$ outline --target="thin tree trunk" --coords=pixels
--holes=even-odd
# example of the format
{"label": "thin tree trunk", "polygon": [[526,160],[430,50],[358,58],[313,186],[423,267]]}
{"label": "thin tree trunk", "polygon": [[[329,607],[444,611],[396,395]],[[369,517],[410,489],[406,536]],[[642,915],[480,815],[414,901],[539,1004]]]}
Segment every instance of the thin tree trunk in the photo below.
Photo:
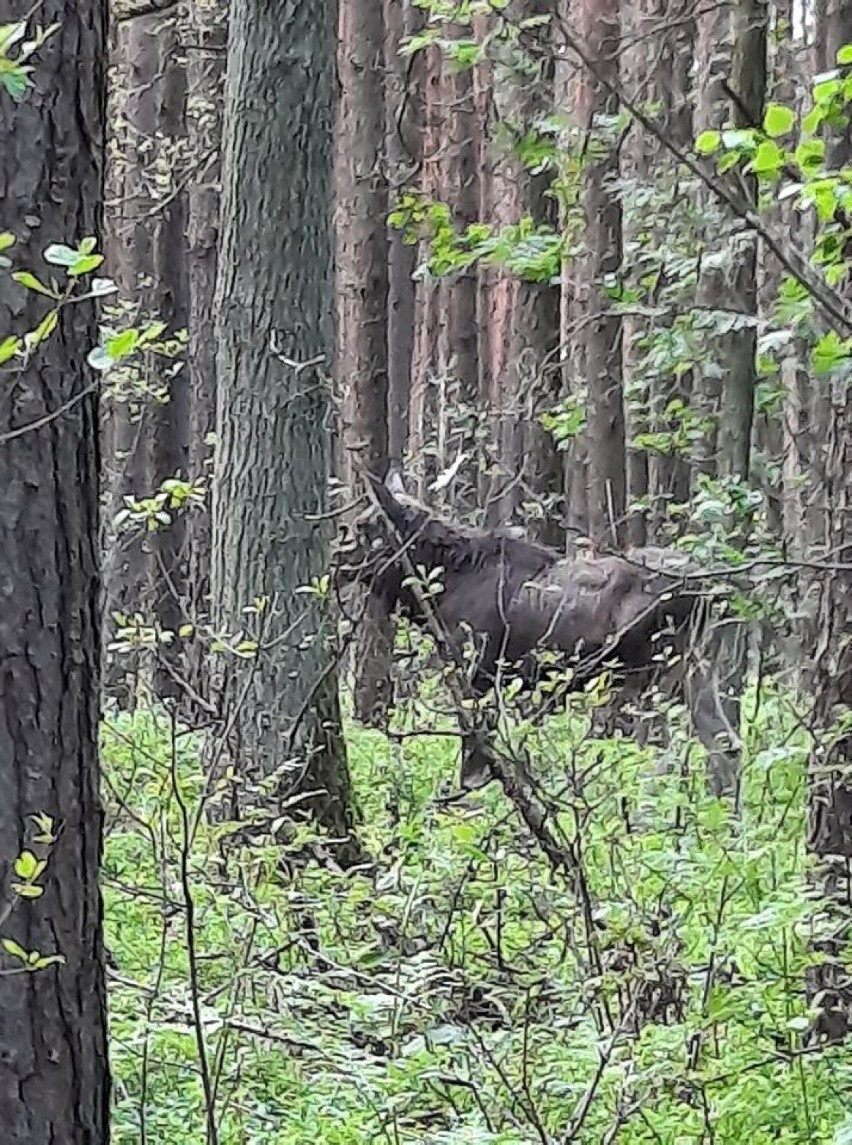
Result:
{"label": "thin tree trunk", "polygon": [[[587,417],[589,505],[589,528],[597,543],[614,547],[625,536],[625,433],[622,382],[621,341],[621,318],[612,311],[606,292],[606,279],[619,273],[621,266],[621,206],[613,184],[620,170],[616,146],[601,129],[600,117],[615,116],[617,100],[588,74],[584,72],[578,109],[598,146],[604,150],[603,158],[587,158],[584,176],[584,205],[586,218],[584,272],[584,299],[586,315],[585,352],[585,373],[588,390]],[[579,31],[586,50],[601,71],[617,88],[619,81],[619,0],[584,0]]]}
{"label": "thin tree trunk", "polygon": [[258,596],[267,597],[262,644],[246,696],[236,714],[235,763],[247,783],[274,775],[279,802],[299,792],[319,823],[331,834],[339,861],[349,861],[359,853],[353,839],[355,815],[338,701],[331,618],[322,595],[297,590],[313,584],[327,569],[329,537],[326,488],[331,458],[330,376],[334,359],[334,278],[333,197],[337,5],[320,0],[287,0],[273,7],[261,0],[236,0],[232,9],[225,102],[221,245],[217,299],[219,318],[216,479],[214,493],[213,599],[221,625],[232,632],[244,626],[244,610]]}
{"label": "thin tree trunk", "polygon": [[[152,270],[151,311],[165,326],[169,337],[187,331],[189,297],[186,254],[187,196],[185,188],[186,142],[186,67],[180,48],[181,38],[186,39],[186,21],[182,11],[162,16],[157,29],[157,78],[154,89],[157,100],[155,145],[147,164],[157,173],[148,222],[152,235]],[[152,613],[160,630],[172,633],[174,638],[158,648],[158,657],[168,661],[154,676],[154,694],[162,699],[183,697],[187,671],[182,642],[176,635],[187,617],[186,513],[173,513],[171,524],[151,534],[150,588]],[[159,489],[165,479],[187,478],[190,406],[190,392],[178,359],[161,366],[164,389],[163,399],[152,403],[149,460],[152,491]]]}
{"label": "thin tree trunk", "polygon": [[[404,37],[414,34],[420,23],[420,11],[410,3],[401,4],[398,0],[384,0],[386,86],[385,91],[385,147],[389,182],[389,207],[393,207],[397,196],[408,188],[421,159],[420,86],[423,76],[423,56],[420,52],[412,59],[401,54]],[[401,472],[408,440],[412,361],[414,342],[415,295],[413,278],[416,249],[399,228],[388,228],[388,311],[387,315],[388,423],[388,461]]]}
{"label": "thin tree trunk", "polygon": [[[0,979],[0,1118],[4,1139],[24,1145],[105,1145],[109,1138],[109,1084],[100,873],[102,842],[98,732],[100,633],[98,534],[99,426],[96,381],[85,360],[98,339],[97,307],[91,300],[62,308],[55,331],[19,369],[5,390],[0,408],[0,640],[3,652],[0,674],[0,834],[3,870],[8,873],[24,846],[40,852],[31,817],[46,813],[59,833],[37,898],[23,898],[0,925],[4,946]],[[15,234],[14,261],[46,282],[58,272],[41,258],[49,243],[77,244],[84,236],[102,239],[106,72],[105,3],[83,0],[74,5],[45,0],[38,9],[38,23],[57,28],[30,60],[33,81],[19,104],[4,96],[3,194],[0,198],[0,229]],[[37,327],[51,309],[43,296],[17,285],[5,273],[0,279],[0,330],[22,336]],[[9,943],[26,952],[62,955],[63,963],[25,974]],[[22,6],[0,1],[0,24],[21,20]]]}
{"label": "thin tree trunk", "polygon": [[[819,588],[812,684],[815,697],[814,725],[818,731],[810,765],[808,846],[818,861],[816,872],[832,934],[814,945],[824,959],[810,970],[806,984],[810,1003],[821,1010],[815,1029],[818,1036],[834,1043],[847,1037],[852,1027],[852,985],[845,956],[848,949],[852,859],[852,733],[837,734],[836,723],[852,709],[852,574],[839,570],[824,578]],[[848,566],[852,561],[852,495],[849,476],[852,471],[852,395],[846,378],[842,377],[811,385],[814,394],[811,418],[819,435],[812,439],[820,451],[825,482],[821,490],[824,532],[810,551],[810,559],[822,557],[827,563]],[[839,0],[823,0],[817,7],[817,68],[834,67],[838,48],[852,41],[852,6]],[[852,152],[852,133],[848,127],[832,141],[828,151],[829,164],[837,168],[849,163]],[[845,255],[848,274],[841,288],[849,292],[851,245],[847,240]]]}
{"label": "thin tree trunk", "polygon": [[[187,521],[188,597],[189,618],[196,626],[209,620],[211,533],[210,479],[213,465],[211,438],[215,425],[216,365],[215,296],[219,223],[219,184],[221,172],[222,114],[228,22],[228,0],[193,0],[188,12],[192,45],[188,50],[188,95],[186,111],[189,153],[195,164],[187,190],[187,264],[189,315],[187,366],[190,397],[189,476],[192,481],[204,481],[208,498],[203,512],[194,512]],[[207,661],[202,640],[193,641],[189,668],[192,684],[202,696],[207,689]]]}
{"label": "thin tree trunk", "polygon": [[[111,199],[117,206],[108,213],[108,270],[118,285],[131,322],[150,316],[147,306],[153,274],[150,179],[150,150],[157,123],[158,27],[162,17],[151,13],[119,21],[112,36],[110,64],[115,79],[111,89],[109,166],[107,176]],[[142,656],[132,649],[117,655],[106,650],[122,629],[115,616],[144,616],[150,599],[151,554],[148,536],[138,529],[114,529],[115,515],[125,508],[125,498],[143,498],[151,493],[148,441],[151,427],[151,401],[143,363],[132,364],[126,386],[106,392],[106,458],[109,480],[104,538],[104,571],[105,601],[103,690],[106,698],[124,708],[134,705],[142,668]]]}
{"label": "thin tree trunk", "polygon": [[[336,148],[338,311],[338,380],[343,389],[343,476],[351,490],[358,484],[353,465],[359,462],[382,478],[388,467],[388,291],[387,182],[384,149],[386,129],[384,98],[384,32],[382,6],[373,0],[341,0],[338,63],[341,89]],[[354,714],[360,721],[381,726],[387,718],[393,634],[388,620],[369,608],[356,635]]]}

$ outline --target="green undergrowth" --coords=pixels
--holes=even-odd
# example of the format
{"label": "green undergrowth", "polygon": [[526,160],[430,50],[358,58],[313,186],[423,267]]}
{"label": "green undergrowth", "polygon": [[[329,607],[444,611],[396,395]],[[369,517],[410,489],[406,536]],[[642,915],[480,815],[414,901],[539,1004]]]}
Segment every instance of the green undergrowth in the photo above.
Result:
{"label": "green undergrowth", "polygon": [[[185,842],[205,780],[197,736],[174,737],[165,719],[150,711],[110,719],[103,729],[108,812],[105,894],[111,970],[111,1055],[115,1084],[114,1142],[207,1142],[204,1090],[193,1012],[199,1010],[221,1145],[308,1145],[617,1142],[700,1143],[841,1142],[852,1077],[852,1054],[845,1048],[817,1051],[806,1041],[808,1018],[801,987],[819,914],[806,892],[804,771],[808,740],[788,705],[771,692],[747,710],[744,806],[739,822],[705,791],[701,751],[678,730],[666,758],[623,739],[594,740],[580,712],[522,732],[524,749],[553,804],[551,823],[572,844],[574,874],[554,872],[496,783],[463,804],[441,807],[434,797],[457,770],[457,740],[405,732],[431,726],[423,710],[400,722],[393,737],[348,725],[350,761],[362,815],[361,837],[378,864],[373,872],[344,874],[296,857],[307,840],[296,838],[288,864],[261,826],[219,861],[222,832],[202,818],[190,848]],[[186,889],[192,898],[194,958],[189,960]]]}

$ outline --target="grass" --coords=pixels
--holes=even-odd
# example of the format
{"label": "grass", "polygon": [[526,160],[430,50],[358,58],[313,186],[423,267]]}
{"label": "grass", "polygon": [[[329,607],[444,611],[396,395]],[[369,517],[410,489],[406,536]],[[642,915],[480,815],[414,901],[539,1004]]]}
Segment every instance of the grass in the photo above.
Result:
{"label": "grass", "polygon": [[205,1103],[194,1024],[184,874],[192,894],[198,997],[221,1145],[362,1145],[369,1142],[504,1145],[566,1141],[640,1143],[839,1143],[844,1140],[852,1057],[847,1047],[814,1052],[803,1036],[809,1021],[801,989],[818,906],[806,896],[804,774],[807,744],[781,697],[770,693],[747,713],[744,809],[739,823],[705,791],[699,750],[678,731],[667,772],[653,751],[624,740],[595,740],[581,711],[518,733],[558,806],[555,823],[573,843],[580,862],[574,878],[553,873],[496,783],[479,794],[476,807],[438,808],[434,793],[457,769],[457,742],[435,736],[395,740],[349,725],[350,760],[364,821],[362,838],[381,864],[377,876],[341,875],[310,863],[279,873],[279,850],[259,828],[250,848],[233,841],[227,862],[218,859],[224,827],[212,828],[205,819],[187,853],[182,806],[191,820],[204,782],[199,745],[192,735],[173,741],[167,724],[150,712],[110,720],[103,730],[109,813],[106,859],[107,940],[117,965],[111,980],[111,1054],[115,1086],[113,1139],[117,1144],[206,1142]]}

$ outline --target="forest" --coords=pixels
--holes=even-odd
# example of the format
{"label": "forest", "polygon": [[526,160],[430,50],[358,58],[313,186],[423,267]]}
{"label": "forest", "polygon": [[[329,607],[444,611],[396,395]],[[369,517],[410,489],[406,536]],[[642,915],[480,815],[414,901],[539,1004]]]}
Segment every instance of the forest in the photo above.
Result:
{"label": "forest", "polygon": [[0,0],[0,1068],[0,1138],[19,1145],[851,1145],[852,1072],[852,0],[51,0]]}

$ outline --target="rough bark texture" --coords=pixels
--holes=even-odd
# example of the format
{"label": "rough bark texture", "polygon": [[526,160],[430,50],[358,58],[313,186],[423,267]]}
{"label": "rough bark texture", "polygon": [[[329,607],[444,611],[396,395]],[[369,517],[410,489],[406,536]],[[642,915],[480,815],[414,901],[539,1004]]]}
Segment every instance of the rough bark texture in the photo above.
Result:
{"label": "rough bark texture", "polygon": [[[409,450],[415,465],[420,499],[426,500],[428,478],[435,474],[435,455],[440,449],[440,413],[438,399],[438,381],[445,373],[447,366],[445,354],[447,341],[448,285],[444,278],[432,282],[422,275],[416,282],[414,338],[411,380],[409,429]],[[441,48],[431,45],[423,51],[423,71],[422,96],[423,112],[421,193],[427,201],[434,198],[440,199],[442,191],[441,166],[446,158],[443,116],[443,64]],[[420,244],[417,254],[418,265],[428,260],[428,240]]]}
{"label": "rough bark texture", "polygon": [[[621,319],[611,311],[605,288],[607,277],[620,271],[622,247],[620,202],[611,184],[619,172],[618,152],[608,130],[601,130],[600,117],[615,115],[618,101],[588,74],[584,73],[578,110],[590,133],[587,163],[584,175],[584,204],[586,220],[584,271],[584,300],[586,313],[585,372],[588,387],[587,418],[589,505],[589,529],[599,544],[615,545],[624,534],[625,486],[625,432],[622,388]],[[619,0],[585,0],[579,25],[586,52],[616,87],[619,81]]]}
{"label": "rough bark texture", "polygon": [[[686,150],[692,147],[692,110],[690,84],[695,28],[693,19],[667,20],[668,0],[640,0],[634,7],[635,37],[631,51],[636,72],[635,85],[629,87],[634,99],[649,101],[659,108],[658,117],[668,137]],[[654,209],[650,210],[643,196],[625,222],[626,237],[625,264],[638,279],[650,270],[661,284],[666,280],[666,265],[644,263],[630,245],[634,233],[650,230],[653,247],[666,251],[672,214],[685,192],[680,184],[684,174],[673,168],[661,143],[634,124],[623,154],[641,184],[653,194]],[[690,465],[682,450],[652,450],[647,453],[644,467],[631,449],[633,469],[628,475],[629,497],[636,498],[647,481],[648,510],[641,530],[637,514],[631,517],[631,542],[636,544],[643,532],[655,543],[668,541],[674,525],[668,508],[686,503],[690,492]],[[647,406],[643,413],[652,434],[671,434],[670,407],[676,400],[689,403],[690,377],[671,370],[645,369],[636,361],[640,353],[637,344],[643,334],[659,335],[661,326],[671,326],[671,319],[664,314],[651,320],[633,317],[625,334],[625,394],[632,399],[637,382]],[[633,428],[641,429],[641,414]]]}
{"label": "rough bark texture", "polygon": [[[166,325],[166,335],[172,337],[186,330],[189,314],[189,296],[186,253],[187,198],[186,183],[186,66],[180,39],[186,39],[186,22],[182,9],[161,17],[156,29],[157,80],[154,88],[157,101],[155,144],[150,160],[152,201],[147,222],[151,232],[153,279],[150,304],[151,314]],[[189,455],[190,393],[187,376],[179,358],[160,366],[160,380],[164,390],[161,400],[152,403],[149,454],[151,490],[158,490],[165,479],[186,478]],[[174,514],[170,525],[151,534],[151,610],[159,629],[176,634],[187,617],[186,513]],[[182,697],[186,668],[182,642],[176,638],[159,649],[160,670],[153,675],[154,694],[162,699]]]}
{"label": "rough bark texture", "polygon": [[[45,811],[64,827],[49,864],[43,897],[22,903],[2,925],[2,934],[29,950],[63,953],[67,963],[28,975],[9,974],[15,961],[4,954],[0,984],[0,1122],[4,1140],[22,1145],[100,1145],[108,1140],[109,1095],[101,899],[98,882],[102,845],[98,752],[99,633],[98,528],[98,416],[86,354],[98,338],[95,307],[89,302],[63,309],[56,331],[20,373],[8,375],[0,415],[0,641],[3,651],[0,684],[0,838],[5,871],[33,832],[28,816]],[[33,57],[32,85],[19,105],[2,95],[5,135],[0,181],[0,229],[16,234],[15,261],[45,279],[52,273],[40,256],[51,242],[76,243],[86,235],[101,237],[105,116],[105,5],[97,0],[82,0],[74,5],[45,0],[37,17],[42,24],[58,23],[58,30]],[[0,331],[21,334],[34,328],[47,312],[46,299],[14,285],[5,273],[0,279]],[[0,24],[21,19],[21,5],[0,2]]]}
{"label": "rough bark texture", "polygon": [[[848,965],[850,870],[852,866],[852,734],[837,735],[836,721],[852,709],[852,574],[841,570],[824,579],[820,587],[813,678],[815,701],[814,722],[820,734],[811,759],[809,802],[809,847],[817,859],[816,873],[834,934],[816,947],[826,960],[812,969],[807,982],[809,999],[823,1010],[816,1023],[816,1034],[832,1042],[848,1037],[852,1024],[852,985]],[[847,566],[852,562],[852,495],[849,476],[852,471],[852,391],[842,376],[830,384],[824,380],[814,387],[812,420],[822,422],[826,432],[817,438],[824,472],[825,531],[811,556]],[[839,0],[823,0],[817,12],[818,44],[816,66],[833,68],[838,48],[852,41],[852,8]],[[848,128],[829,148],[830,163],[838,167],[850,161],[852,147]],[[843,288],[848,292],[851,280],[848,273]],[[849,266],[850,253],[847,243],[846,258]],[[829,415],[821,421],[826,406]]]}
{"label": "rough bark texture", "polygon": [[[334,837],[350,841],[354,820],[345,745],[341,735],[335,663],[328,643],[330,621],[320,597],[295,591],[327,571],[329,533],[326,490],[331,451],[329,376],[334,356],[333,191],[337,6],[318,0],[290,0],[273,6],[264,0],[237,0],[232,9],[225,102],[220,270],[217,297],[219,317],[216,477],[214,503],[213,599],[220,621],[232,631],[245,623],[242,611],[259,593],[270,597],[264,646],[237,722],[236,767],[248,779],[284,768],[281,795],[316,792],[307,804]],[[353,851],[346,843],[337,850],[343,860]]]}
{"label": "rough bark texture", "polygon": [[372,473],[383,476],[387,465],[387,340],[388,250],[386,219],[388,205],[386,172],[383,153],[385,132],[382,4],[370,0],[341,0],[338,57],[340,92],[336,154],[338,313],[338,379],[343,395],[345,471],[352,482],[352,462],[365,463]]}
{"label": "rough bark texture", "polygon": [[[121,301],[131,325],[144,311],[152,281],[153,255],[149,211],[150,149],[156,126],[158,56],[156,30],[161,16],[152,14],[115,23],[110,38],[110,66],[113,76],[109,105],[109,139],[107,181],[110,202],[116,205],[107,216],[107,271],[119,286]],[[127,373],[127,385],[108,388],[104,403],[105,445],[106,519],[104,523],[104,558],[105,614],[102,639],[106,650],[117,632],[114,614],[131,615],[145,612],[150,578],[150,546],[146,534],[136,530],[117,531],[112,524],[126,497],[145,497],[151,490],[148,443],[151,406],[138,360]],[[134,705],[142,663],[136,651],[117,655],[105,651],[103,678],[104,697],[123,708]]]}
{"label": "rough bark texture", "polygon": [[[723,474],[745,481],[749,477],[751,460],[751,443],[757,375],[756,360],[756,328],[753,324],[717,341],[715,346],[724,374],[719,413],[719,468]],[[734,11],[734,45],[729,85],[737,98],[732,107],[732,120],[738,126],[750,126],[763,121],[767,73],[767,5],[760,0],[740,0]],[[751,318],[756,318],[758,313],[757,268],[757,239],[751,236],[737,245],[733,276],[726,295],[726,305]],[[756,182],[747,183],[751,200],[756,206],[757,198]]]}
{"label": "rough bark texture", "polygon": [[[187,267],[189,310],[187,367],[190,396],[189,476],[193,480],[205,479],[208,489],[213,457],[209,438],[214,429],[216,381],[215,298],[219,218],[219,184],[228,0],[194,0],[189,9],[189,24],[192,46],[188,49],[187,74],[188,92],[186,112],[189,154],[196,165],[187,188]],[[188,612],[196,623],[209,615],[211,523],[209,495],[204,513],[194,513],[187,522],[188,577]],[[193,685],[204,693],[207,665],[199,644],[193,651],[190,670]]]}
{"label": "rough bark texture", "polygon": [[[420,10],[398,0],[384,0],[386,83],[385,88],[386,141],[385,146],[389,185],[388,206],[393,207],[397,196],[409,186],[420,163],[421,153],[421,125],[419,121],[419,86],[423,78],[423,57],[421,52],[412,59],[400,54],[404,39],[415,32],[420,23]],[[388,376],[388,453],[390,463],[401,471],[408,439],[411,374],[414,338],[414,285],[412,277],[415,267],[416,245],[404,241],[403,231],[389,227],[388,240],[388,308],[387,312]]]}
{"label": "rough bark texture", "polygon": [[[353,464],[365,464],[371,473],[384,477],[388,462],[388,295],[387,176],[383,150],[386,130],[384,99],[384,31],[382,5],[370,0],[341,0],[338,51],[340,90],[336,150],[338,313],[338,381],[343,397],[343,475],[351,490],[358,484]],[[367,723],[381,725],[387,716],[392,644],[391,626],[376,615],[367,614],[356,636],[354,701],[355,717]]]}

